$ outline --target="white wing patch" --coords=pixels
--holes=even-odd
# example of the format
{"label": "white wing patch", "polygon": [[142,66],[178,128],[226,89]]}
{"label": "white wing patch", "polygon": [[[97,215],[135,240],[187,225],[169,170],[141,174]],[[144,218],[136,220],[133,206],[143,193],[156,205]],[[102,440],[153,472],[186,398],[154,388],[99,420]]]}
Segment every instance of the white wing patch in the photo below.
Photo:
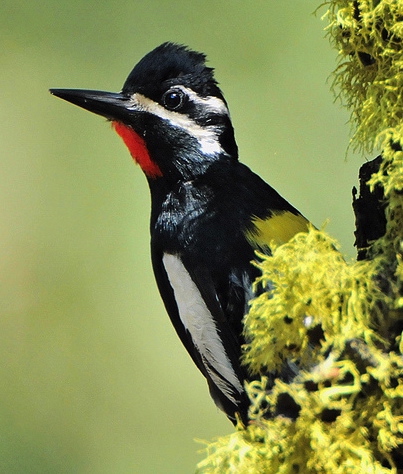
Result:
{"label": "white wing patch", "polygon": [[234,389],[240,393],[244,390],[233,369],[221,340],[213,317],[207,307],[196,285],[178,256],[165,253],[163,257],[163,263],[175,295],[180,317],[183,324],[190,334],[193,342],[202,357],[203,362],[208,373],[215,384],[225,395],[230,400],[234,403],[237,403],[233,396]]}

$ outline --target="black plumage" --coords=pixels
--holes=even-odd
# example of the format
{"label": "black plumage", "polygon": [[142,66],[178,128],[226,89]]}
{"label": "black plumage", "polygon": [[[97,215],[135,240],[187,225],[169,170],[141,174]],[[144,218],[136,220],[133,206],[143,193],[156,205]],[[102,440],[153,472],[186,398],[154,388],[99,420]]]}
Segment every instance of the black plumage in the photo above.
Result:
{"label": "black plumage", "polygon": [[152,200],[150,229],[152,262],[157,283],[167,311],[179,336],[195,363],[208,381],[210,392],[217,405],[235,422],[237,413],[243,422],[247,423],[249,401],[243,385],[250,378],[246,368],[241,364],[242,346],[244,342],[242,322],[251,293],[251,286],[258,273],[251,263],[258,248],[269,252],[271,240],[281,243],[300,230],[306,232],[308,221],[272,188],[238,160],[238,152],[227,104],[210,68],[205,65],[205,55],[172,43],[165,43],[148,54],[137,64],[126,80],[121,93],[117,94],[93,91],[54,89],[52,93],[111,120],[147,176]]}

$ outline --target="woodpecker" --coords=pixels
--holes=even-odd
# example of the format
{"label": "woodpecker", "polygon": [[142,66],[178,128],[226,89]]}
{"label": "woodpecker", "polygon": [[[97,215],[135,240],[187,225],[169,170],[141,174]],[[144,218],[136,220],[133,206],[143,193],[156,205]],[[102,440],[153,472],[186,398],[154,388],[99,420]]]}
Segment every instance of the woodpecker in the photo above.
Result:
{"label": "woodpecker", "polygon": [[132,70],[119,93],[77,89],[50,89],[52,94],[109,120],[146,176],[151,194],[151,258],[156,281],[167,312],[178,335],[194,362],[207,380],[210,393],[217,406],[235,423],[239,420],[247,424],[249,400],[245,390],[245,381],[250,380],[247,368],[241,364],[242,348],[244,343],[243,322],[252,293],[252,284],[259,272],[251,262],[256,259],[256,250],[270,253],[270,245],[285,243],[298,232],[306,232],[309,224],[307,219],[256,174],[238,160],[238,151],[227,103],[214,76],[214,70],[206,65],[206,56],[183,45],[167,42],[148,53]]}

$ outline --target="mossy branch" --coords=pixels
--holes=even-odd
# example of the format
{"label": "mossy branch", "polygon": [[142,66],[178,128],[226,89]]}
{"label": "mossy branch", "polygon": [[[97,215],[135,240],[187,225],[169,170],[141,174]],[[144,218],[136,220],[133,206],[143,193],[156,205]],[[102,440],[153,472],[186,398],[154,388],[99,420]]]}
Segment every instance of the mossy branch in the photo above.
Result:
{"label": "mossy branch", "polygon": [[[261,256],[261,284],[270,280],[272,289],[253,300],[245,322],[245,334],[249,342],[245,348],[244,362],[257,377],[246,386],[252,402],[249,427],[238,425],[236,433],[215,440],[207,446],[207,457],[197,466],[201,473],[370,473],[403,473],[403,337],[403,260],[402,256],[403,204],[403,0],[327,1],[328,36],[339,53],[340,63],[334,74],[334,90],[351,112],[352,135],[351,146],[371,154],[376,145],[383,151],[375,169],[362,179],[360,198],[355,201],[357,220],[356,232],[360,261],[350,263],[344,261],[337,249],[338,245],[325,232],[312,229],[307,234],[299,234],[287,244],[274,249],[271,256]],[[381,230],[375,229],[371,205],[384,220]]]}

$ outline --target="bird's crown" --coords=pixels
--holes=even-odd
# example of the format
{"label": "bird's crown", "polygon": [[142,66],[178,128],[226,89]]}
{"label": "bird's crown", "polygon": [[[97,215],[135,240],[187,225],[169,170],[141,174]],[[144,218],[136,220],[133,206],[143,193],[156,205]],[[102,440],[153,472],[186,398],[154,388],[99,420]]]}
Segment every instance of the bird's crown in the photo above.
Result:
{"label": "bird's crown", "polygon": [[170,42],[166,42],[157,47],[141,59],[133,69],[127,78],[123,86],[122,92],[127,95],[137,92],[141,93],[151,98],[159,95],[161,91],[176,85],[182,85],[191,89],[202,97],[211,96],[217,96],[222,98],[222,94],[214,77],[214,69],[206,66],[206,56],[202,53],[194,51],[185,46]]}

